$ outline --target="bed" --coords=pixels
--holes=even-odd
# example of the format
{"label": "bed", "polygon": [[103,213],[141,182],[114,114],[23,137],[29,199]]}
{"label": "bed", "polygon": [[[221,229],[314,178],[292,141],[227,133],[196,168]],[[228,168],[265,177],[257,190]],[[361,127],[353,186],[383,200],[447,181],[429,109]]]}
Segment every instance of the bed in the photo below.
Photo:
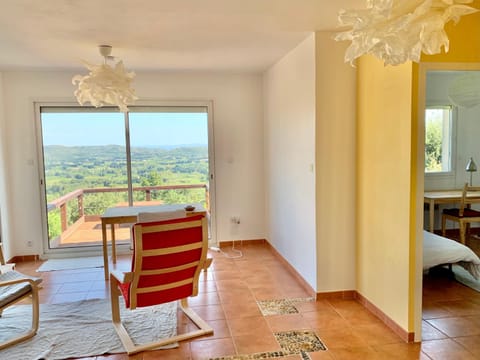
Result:
{"label": "bed", "polygon": [[469,247],[465,246],[460,243],[424,230],[423,257],[423,270],[425,271],[435,266],[449,264],[457,264],[461,266],[471,274],[476,279],[480,279],[480,259]]}

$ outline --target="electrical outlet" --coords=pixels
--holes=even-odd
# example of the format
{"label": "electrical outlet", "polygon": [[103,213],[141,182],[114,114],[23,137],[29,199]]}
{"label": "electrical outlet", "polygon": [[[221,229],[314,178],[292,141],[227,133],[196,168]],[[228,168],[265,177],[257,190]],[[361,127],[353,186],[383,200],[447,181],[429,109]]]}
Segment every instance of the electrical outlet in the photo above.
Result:
{"label": "electrical outlet", "polygon": [[30,239],[28,242],[27,240],[27,247],[33,247],[33,243]]}
{"label": "electrical outlet", "polygon": [[231,223],[236,225],[240,224],[240,217],[238,216],[232,216],[231,219]]}

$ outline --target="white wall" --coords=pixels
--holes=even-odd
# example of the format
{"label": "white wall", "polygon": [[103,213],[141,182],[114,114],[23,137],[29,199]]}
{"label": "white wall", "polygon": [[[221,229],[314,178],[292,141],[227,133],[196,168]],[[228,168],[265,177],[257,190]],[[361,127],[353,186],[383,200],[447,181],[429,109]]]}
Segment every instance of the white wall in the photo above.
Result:
{"label": "white wall", "polygon": [[316,244],[315,221],[315,176],[314,172],[315,156],[315,36],[311,35],[282,59],[271,67],[264,75],[265,141],[265,168],[267,223],[267,238],[272,245],[299,273],[312,287],[316,290]]}
{"label": "white wall", "polygon": [[[164,100],[213,100],[214,114],[217,232],[217,240],[222,241],[237,239],[265,239],[264,206],[262,96],[262,80],[260,75],[251,74],[159,73],[138,73],[133,85],[140,98]],[[5,119],[2,129],[2,145],[6,144],[5,169],[5,190],[0,188],[2,203],[2,224],[5,240],[10,244],[7,256],[42,253],[42,229],[40,192],[34,111],[34,100],[71,101],[75,103],[73,95],[74,87],[70,81],[75,72],[3,72]],[[234,228],[230,223],[231,215],[241,216],[241,224]],[[34,242],[33,249],[26,246],[28,239]]]}
{"label": "white wall", "polygon": [[[465,169],[469,158],[473,157],[480,170],[480,144],[478,140],[480,137],[480,104],[474,107],[468,108],[455,106],[454,110],[456,114],[456,146],[454,149],[454,170],[452,176],[426,175],[425,180],[425,190],[451,189],[460,189],[470,178]],[[448,96],[448,91],[449,85],[458,76],[466,73],[463,71],[436,71],[427,73],[426,100],[426,105],[454,105]],[[473,184],[477,185],[480,184],[480,171],[473,174]]]}
{"label": "white wall", "polygon": [[[436,174],[425,174],[425,190],[444,190],[459,189],[463,188],[464,184],[470,180],[470,175],[465,170],[469,158],[473,157],[479,171],[473,173],[472,178],[473,185],[480,185],[480,144],[479,140],[480,136],[480,105],[469,108],[455,106],[449,98],[448,93],[449,84],[458,76],[466,73],[463,71],[452,71],[432,71],[427,73],[426,94],[426,105],[454,105],[455,127],[454,132],[455,136],[453,152],[453,170],[450,175]],[[439,209],[435,213],[435,228],[441,228],[441,213],[444,208],[451,206],[451,204],[439,205]],[[428,210],[424,210],[424,228],[429,229],[429,215]],[[455,223],[447,222],[447,227],[455,227]]]}
{"label": "white wall", "polygon": [[[5,178],[6,170],[5,172],[6,154],[6,142],[5,119],[4,113],[3,94],[3,75],[4,74],[0,73],[0,235],[3,241],[5,239],[4,230],[2,223],[8,219],[8,214],[5,210],[7,206],[7,200],[8,200],[5,196]],[[4,247],[4,252],[8,253],[9,246],[5,242]]]}

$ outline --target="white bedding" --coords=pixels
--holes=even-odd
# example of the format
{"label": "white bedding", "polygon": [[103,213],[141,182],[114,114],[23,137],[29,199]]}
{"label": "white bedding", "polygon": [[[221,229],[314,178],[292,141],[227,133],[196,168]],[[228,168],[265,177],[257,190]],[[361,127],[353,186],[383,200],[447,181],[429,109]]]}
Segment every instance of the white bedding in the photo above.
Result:
{"label": "white bedding", "polygon": [[423,269],[426,270],[432,267],[443,264],[458,264],[465,268],[473,276],[478,280],[480,277],[480,258],[469,248],[456,241],[452,240],[446,238],[424,230],[423,261]]}

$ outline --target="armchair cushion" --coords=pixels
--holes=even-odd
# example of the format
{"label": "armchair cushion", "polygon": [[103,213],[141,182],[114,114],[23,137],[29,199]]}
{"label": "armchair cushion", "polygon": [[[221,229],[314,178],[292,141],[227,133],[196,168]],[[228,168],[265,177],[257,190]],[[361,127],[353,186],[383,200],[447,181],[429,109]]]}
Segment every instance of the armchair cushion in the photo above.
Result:
{"label": "armchair cushion", "polygon": [[32,283],[36,284],[40,284],[42,280],[41,278],[27,276],[16,271],[10,271],[0,274],[0,308],[2,308],[8,304],[16,300],[31,291]]}

